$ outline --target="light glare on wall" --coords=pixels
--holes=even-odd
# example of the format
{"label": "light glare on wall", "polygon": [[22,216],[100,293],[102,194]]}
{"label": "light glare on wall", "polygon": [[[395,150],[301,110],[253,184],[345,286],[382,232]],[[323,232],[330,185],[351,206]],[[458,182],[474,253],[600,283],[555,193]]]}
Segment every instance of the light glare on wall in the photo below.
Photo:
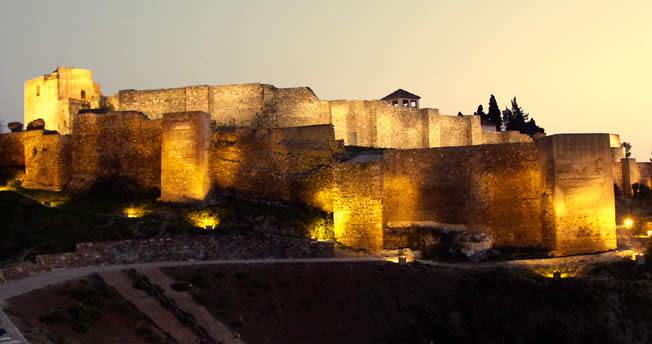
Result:
{"label": "light glare on wall", "polygon": [[634,226],[634,222],[633,218],[629,217],[625,218],[625,219],[623,224],[625,228],[630,229]]}

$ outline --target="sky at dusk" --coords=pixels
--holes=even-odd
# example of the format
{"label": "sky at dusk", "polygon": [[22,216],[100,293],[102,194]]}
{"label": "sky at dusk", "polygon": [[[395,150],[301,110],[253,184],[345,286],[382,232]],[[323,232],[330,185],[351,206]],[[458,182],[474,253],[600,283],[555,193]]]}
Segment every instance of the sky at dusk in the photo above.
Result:
{"label": "sky at dusk", "polygon": [[377,99],[400,87],[422,96],[421,107],[436,107],[446,114],[473,114],[478,104],[487,104],[490,93],[495,94],[502,109],[513,95],[549,134],[569,132],[619,132],[622,140],[632,142],[635,157],[646,162],[652,151],[652,27],[650,20],[652,1],[579,1],[367,0],[290,1],[286,0],[180,1],[92,1],[28,1],[0,0],[0,121],[23,120],[23,81],[50,72],[60,65],[91,69],[105,96],[122,89],[169,88],[196,84],[269,83],[279,87],[310,86],[321,99]]}

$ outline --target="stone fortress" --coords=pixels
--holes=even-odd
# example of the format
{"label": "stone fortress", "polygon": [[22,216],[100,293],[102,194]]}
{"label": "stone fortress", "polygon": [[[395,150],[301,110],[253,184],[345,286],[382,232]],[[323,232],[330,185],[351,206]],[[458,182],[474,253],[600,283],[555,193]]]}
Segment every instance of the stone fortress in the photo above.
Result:
{"label": "stone fortress", "polygon": [[89,70],[59,67],[55,72],[25,82],[25,123],[44,122],[42,127],[32,124],[26,131],[15,125],[10,133],[0,135],[0,167],[24,168],[23,188],[78,192],[86,189],[96,181],[120,177],[143,189],[159,189],[161,202],[204,202],[214,189],[227,189],[245,197],[303,203],[332,213],[335,239],[351,247],[374,250],[409,245],[407,238],[419,234],[421,228],[441,227],[491,235],[497,247],[544,247],[556,256],[616,249],[614,183],[631,196],[632,184],[652,184],[652,166],[625,158],[617,134],[565,134],[534,138],[515,132],[500,132],[481,124],[479,116],[446,116],[435,109],[419,108],[419,97],[401,89],[380,100],[320,100],[309,87],[279,88],[264,84],[201,86],[153,90],[124,90],[110,96],[104,96]]}

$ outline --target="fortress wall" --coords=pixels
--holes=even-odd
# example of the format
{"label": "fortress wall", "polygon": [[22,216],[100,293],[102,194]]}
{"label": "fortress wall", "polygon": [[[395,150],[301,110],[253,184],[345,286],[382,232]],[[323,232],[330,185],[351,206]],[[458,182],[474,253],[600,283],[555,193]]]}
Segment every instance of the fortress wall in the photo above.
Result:
{"label": "fortress wall", "polygon": [[512,143],[516,143],[533,142],[534,140],[529,135],[523,134],[517,131],[496,132],[486,131],[482,131],[482,144],[493,144]]}
{"label": "fortress wall", "polygon": [[403,148],[416,148],[427,147],[429,140],[429,130],[428,115],[420,110],[399,107],[395,107],[383,101],[356,101],[339,100],[330,102],[331,121],[335,127],[336,139],[343,139],[346,145],[376,147]]}
{"label": "fortress wall", "polygon": [[200,111],[210,113],[209,88],[209,86],[193,86],[185,87],[185,111]]}
{"label": "fortress wall", "polygon": [[610,250],[616,248],[616,231],[615,206],[613,186],[613,165],[609,134],[567,134],[549,136],[537,141],[543,180],[546,187],[543,198],[544,210],[544,243],[558,255],[575,254]]}
{"label": "fortress wall", "polygon": [[251,84],[210,86],[208,95],[211,118],[219,124],[233,124],[237,126],[249,126],[253,124],[257,114],[262,114],[263,110],[264,85],[257,83]]}
{"label": "fortress wall", "polygon": [[632,185],[640,182],[641,176],[639,168],[637,163],[635,159],[626,158],[621,160],[622,172],[622,183],[623,187],[622,189],[625,196],[630,198],[634,196],[634,191]]}
{"label": "fortress wall", "polygon": [[637,163],[639,170],[640,179],[639,183],[647,186],[651,188],[652,188],[652,163],[648,162],[649,163]]}
{"label": "fortress wall", "polygon": [[[632,186],[636,184],[644,185],[648,187],[652,188],[652,163],[638,163],[636,159],[628,158],[624,158],[619,161],[613,163],[613,171],[614,183],[623,191],[623,195],[630,198],[634,196],[634,190]],[[612,149],[612,157],[613,155],[613,147]]]}
{"label": "fortress wall", "polygon": [[149,120],[143,113],[132,111],[117,111],[104,114],[82,113],[77,116],[76,129],[73,134],[72,157],[72,169],[75,176],[91,182],[100,179],[109,179],[117,177],[123,177],[128,179],[144,189],[156,188],[160,187],[161,159],[161,120]]}
{"label": "fortress wall", "polygon": [[134,111],[143,112],[149,119],[161,119],[164,113],[177,112],[186,111],[186,88],[172,88],[170,89],[146,90],[123,90],[118,93],[120,111]]}
{"label": "fortress wall", "polygon": [[315,125],[331,124],[331,111],[329,102],[320,100],[309,87],[298,87],[296,88],[284,88],[276,89],[273,106],[278,116],[278,127],[289,127]]}
{"label": "fortress wall", "polygon": [[25,141],[33,137],[42,136],[42,130],[33,130],[31,131],[24,131],[13,133],[8,133],[0,134],[0,167],[25,167]]}
{"label": "fortress wall", "polygon": [[422,111],[427,118],[428,134],[427,138],[429,143],[423,148],[427,148],[442,147],[441,116],[438,109],[422,109]]}
{"label": "fortress wall", "polygon": [[485,232],[493,235],[498,246],[533,246],[542,244],[541,202],[540,197],[543,190],[541,183],[536,144],[518,144],[484,145],[479,146],[387,151],[385,155],[383,214],[388,227],[403,227],[420,223],[465,226],[470,232]]}
{"label": "fortress wall", "polygon": [[441,138],[440,141],[441,147],[460,146],[465,146],[482,143],[482,132],[478,116],[454,116],[440,115],[439,118]]}
{"label": "fortress wall", "polygon": [[23,182],[22,187],[30,189],[61,191],[69,180],[71,176],[71,137],[68,135],[62,136],[58,134],[44,134],[37,136],[30,136],[25,142],[25,176]]}
{"label": "fortress wall", "polygon": [[614,184],[622,191],[624,192],[623,185],[624,187],[623,172],[623,163],[619,161],[613,163]]}
{"label": "fortress wall", "polygon": [[375,146],[376,142],[376,120],[375,113],[368,111],[367,107],[368,101],[356,100],[349,101],[347,100],[339,100],[335,101],[330,101],[331,117],[334,124],[337,135],[335,138],[339,140],[344,140],[345,145],[360,146]]}
{"label": "fortress wall", "polygon": [[120,91],[117,98],[111,97],[107,98],[108,103],[124,111],[139,111],[154,119],[160,118],[164,113],[188,111],[202,111],[211,114],[211,119],[222,125],[248,126],[259,127],[286,127],[322,124],[329,124],[331,119],[329,102],[319,100],[310,89],[305,87],[278,89],[273,86],[256,83],[248,84],[209,86],[193,86],[180,88],[153,90],[128,90]]}
{"label": "fortress wall", "polygon": [[423,148],[428,147],[427,139],[428,137],[428,127],[424,121],[425,115],[417,109],[398,107],[391,106],[385,102],[370,102],[370,106],[376,114],[377,136],[376,147],[404,149],[413,148]]}
{"label": "fortress wall", "polygon": [[210,114],[203,112],[179,112],[177,113],[168,113],[163,116],[162,145],[161,150],[162,154],[160,167],[161,175],[161,201],[170,202],[191,202],[195,201],[204,202],[210,190],[211,184],[209,173],[209,149],[211,136],[210,127]]}
{"label": "fortress wall", "polygon": [[333,155],[341,149],[334,140],[333,127],[329,125],[268,129],[237,128],[230,130],[220,130],[214,133],[210,150],[210,175],[216,187],[234,190],[246,196],[275,200],[295,201],[307,204],[327,211],[331,210],[332,205],[331,196]]}
{"label": "fortress wall", "polygon": [[368,249],[374,251],[381,250],[383,246],[383,168],[382,155],[360,162],[355,159],[334,165],[334,174],[333,200],[334,232],[336,240],[350,247]]}

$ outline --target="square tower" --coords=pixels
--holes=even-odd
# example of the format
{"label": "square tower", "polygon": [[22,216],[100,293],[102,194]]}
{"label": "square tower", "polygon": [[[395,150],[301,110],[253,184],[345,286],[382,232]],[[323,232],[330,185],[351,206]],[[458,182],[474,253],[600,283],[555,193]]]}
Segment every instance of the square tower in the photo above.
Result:
{"label": "square tower", "polygon": [[24,93],[24,118],[25,124],[37,119],[43,119],[45,123],[45,129],[57,131],[62,135],[71,134],[73,119],[80,109],[91,108],[99,108],[101,95],[99,83],[94,83],[91,70],[63,67],[59,67],[50,74],[46,74],[25,82]]}

